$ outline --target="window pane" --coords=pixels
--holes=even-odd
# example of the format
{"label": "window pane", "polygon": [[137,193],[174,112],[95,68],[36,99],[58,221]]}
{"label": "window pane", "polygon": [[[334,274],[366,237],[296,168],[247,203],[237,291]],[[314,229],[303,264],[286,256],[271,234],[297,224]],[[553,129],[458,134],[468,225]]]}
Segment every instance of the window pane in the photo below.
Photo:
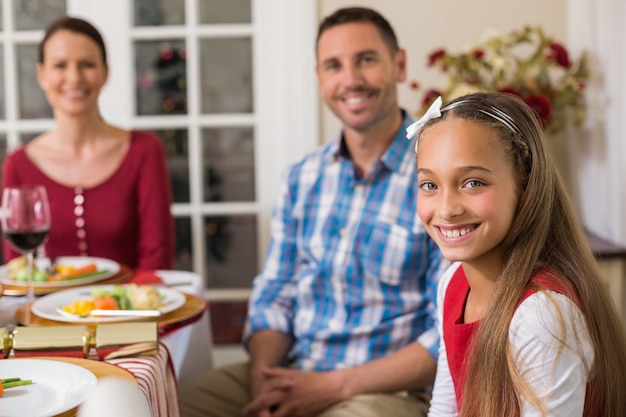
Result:
{"label": "window pane", "polygon": [[235,39],[205,39],[200,41],[201,76],[201,107],[203,113],[249,113],[253,111],[252,53],[252,46],[250,38],[237,38]]}
{"label": "window pane", "polygon": [[186,62],[185,43],[181,40],[159,41],[141,41],[135,42],[137,93],[136,101],[138,115],[172,114],[185,114],[187,110],[186,75]]}
{"label": "window pane", "polygon": [[52,118],[52,110],[46,100],[44,93],[40,88],[36,76],[36,66],[38,49],[37,45],[19,45],[17,49],[19,89],[19,110],[20,118],[24,119],[41,118]]}
{"label": "window pane", "polygon": [[21,144],[25,144],[29,142],[35,138],[36,137],[43,133],[44,132],[23,132],[19,134]]}
{"label": "window pane", "polygon": [[220,129],[204,129],[202,133],[203,137],[204,200],[208,202],[226,201],[230,202],[241,201],[255,201],[255,177],[253,128],[222,128]]}
{"label": "window pane", "polygon": [[189,217],[181,217],[175,219],[175,250],[174,269],[192,271],[193,269],[193,256],[191,238],[191,221]]}
{"label": "window pane", "polygon": [[[0,45],[0,119],[5,119],[6,115],[5,106],[6,106],[5,99],[5,87],[4,78],[5,80],[4,71],[4,49],[3,45]],[[0,14],[0,22],[1,20],[1,12]]]}
{"label": "window pane", "polygon": [[227,3],[222,0],[199,0],[198,6],[200,19],[200,23],[217,24],[246,23],[251,23],[251,7],[250,0],[229,0]]}
{"label": "window pane", "polygon": [[134,0],[134,26],[150,26],[179,25],[184,24],[185,14],[184,1],[178,0]]}
{"label": "window pane", "polygon": [[250,288],[254,276],[258,273],[257,260],[257,237],[256,233],[257,221],[255,215],[245,215],[241,216],[211,216],[205,218],[206,244],[206,254],[207,288]]}
{"label": "window pane", "polygon": [[188,131],[183,129],[168,129],[154,132],[162,138],[166,150],[168,166],[173,194],[173,201],[176,203],[190,201],[189,167],[188,152]]}
{"label": "window pane", "polygon": [[59,17],[67,14],[66,0],[20,0],[13,2],[15,13],[15,27],[19,30],[43,30],[54,20]]}

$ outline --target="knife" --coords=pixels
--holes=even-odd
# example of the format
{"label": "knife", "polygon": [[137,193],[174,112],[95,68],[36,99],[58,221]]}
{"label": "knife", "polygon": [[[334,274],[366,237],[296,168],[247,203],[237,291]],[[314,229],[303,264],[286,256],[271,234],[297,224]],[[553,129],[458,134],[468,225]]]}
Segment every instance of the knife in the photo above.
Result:
{"label": "knife", "polygon": [[96,316],[101,317],[117,317],[121,316],[126,317],[158,317],[162,316],[162,312],[159,310],[101,310],[97,309],[91,311],[89,315],[92,317]]}

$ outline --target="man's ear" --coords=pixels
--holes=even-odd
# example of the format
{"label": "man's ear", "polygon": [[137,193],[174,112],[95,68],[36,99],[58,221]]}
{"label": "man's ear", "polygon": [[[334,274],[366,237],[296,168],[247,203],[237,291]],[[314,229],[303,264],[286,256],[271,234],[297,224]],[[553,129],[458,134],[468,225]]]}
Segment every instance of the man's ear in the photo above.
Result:
{"label": "man's ear", "polygon": [[397,73],[397,82],[400,83],[406,81],[407,74],[406,73],[407,64],[406,59],[406,51],[401,47],[395,54],[394,61]]}

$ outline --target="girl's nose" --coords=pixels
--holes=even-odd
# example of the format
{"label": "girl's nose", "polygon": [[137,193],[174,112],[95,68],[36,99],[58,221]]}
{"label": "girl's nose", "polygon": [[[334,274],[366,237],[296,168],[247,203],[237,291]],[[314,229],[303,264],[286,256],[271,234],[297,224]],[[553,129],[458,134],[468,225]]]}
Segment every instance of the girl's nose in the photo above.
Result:
{"label": "girl's nose", "polygon": [[458,216],[462,214],[464,210],[460,199],[456,192],[446,191],[441,193],[437,206],[437,214],[440,218],[445,219],[451,219]]}

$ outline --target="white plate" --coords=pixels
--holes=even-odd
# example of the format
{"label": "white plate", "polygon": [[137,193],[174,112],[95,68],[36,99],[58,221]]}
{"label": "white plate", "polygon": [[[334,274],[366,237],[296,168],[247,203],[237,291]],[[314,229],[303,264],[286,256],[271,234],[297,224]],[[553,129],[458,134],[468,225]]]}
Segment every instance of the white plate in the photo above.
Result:
{"label": "white plate", "polygon": [[[108,259],[95,257],[65,256],[63,257],[58,257],[55,261],[57,265],[64,265],[76,267],[84,266],[91,263],[95,263],[98,271],[106,271],[99,274],[83,278],[79,278],[59,281],[47,282],[33,282],[34,286],[50,288],[56,288],[71,287],[89,284],[101,281],[111,277],[120,272],[120,264],[114,261]],[[8,275],[8,266],[3,264],[0,268],[0,282],[11,285],[26,287],[28,283],[11,279]],[[43,269],[49,264],[49,260],[45,259],[37,259],[38,268]]]}
{"label": "white plate", "polygon": [[77,407],[98,384],[97,380],[94,374],[86,369],[73,364],[48,360],[34,359],[6,359],[0,361],[0,374],[2,378],[17,377],[24,379],[31,379],[34,383],[30,385],[7,389],[0,399],[0,416],[5,417],[50,417]]}
{"label": "white plate", "polygon": [[[62,307],[81,299],[89,299],[93,297],[92,293],[94,289],[109,291],[113,289],[116,285],[102,285],[96,286],[82,287],[60,291],[43,296],[35,300],[31,307],[33,312],[40,317],[55,321],[81,323],[90,322],[110,322],[136,320],[138,317],[126,317],[122,316],[114,317],[100,317],[96,318],[92,317],[83,318],[65,315],[59,311]],[[176,290],[164,287],[157,287],[159,292],[163,297],[164,306],[159,309],[163,314],[168,313],[177,309],[184,305],[186,298],[184,294]]]}

